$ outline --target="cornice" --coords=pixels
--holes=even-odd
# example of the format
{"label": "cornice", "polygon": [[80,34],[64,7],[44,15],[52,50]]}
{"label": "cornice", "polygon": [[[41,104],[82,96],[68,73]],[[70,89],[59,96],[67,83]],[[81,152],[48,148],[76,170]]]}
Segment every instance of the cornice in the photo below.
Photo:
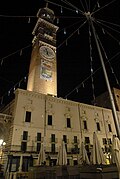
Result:
{"label": "cornice", "polygon": [[38,98],[43,99],[45,100],[46,98],[46,101],[52,102],[59,103],[71,106],[79,106],[81,108],[88,109],[96,111],[100,111],[99,112],[103,110],[103,112],[105,111],[111,113],[113,112],[109,109],[104,108],[90,105],[76,102],[74,101],[68,100],[61,98],[55,97],[51,95],[47,94],[49,95],[47,95],[40,93],[35,92],[21,89],[17,89],[15,92],[15,94],[19,94],[34,98]]}
{"label": "cornice", "polygon": [[52,45],[47,43],[40,40],[39,41],[39,46],[40,46],[44,45],[49,47],[52,48],[56,53],[56,47]]}
{"label": "cornice", "polygon": [[45,99],[45,95],[43,94],[31,91],[21,89],[17,89],[15,92],[15,94],[19,94],[18,95],[20,94],[28,97],[36,98]]}
{"label": "cornice", "polygon": [[32,34],[35,35],[35,32],[40,24],[41,23],[42,23],[51,28],[52,28],[56,29],[54,30],[57,31],[59,27],[41,18],[39,18],[33,30]]}

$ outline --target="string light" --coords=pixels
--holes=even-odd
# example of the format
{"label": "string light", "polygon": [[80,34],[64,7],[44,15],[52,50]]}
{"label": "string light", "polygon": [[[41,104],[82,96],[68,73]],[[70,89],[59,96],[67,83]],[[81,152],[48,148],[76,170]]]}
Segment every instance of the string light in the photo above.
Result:
{"label": "string light", "polygon": [[22,48],[20,51],[20,56],[22,56]]}
{"label": "string light", "polygon": [[112,73],[114,73],[112,66],[111,69]]}
{"label": "string light", "polygon": [[[89,29],[89,35],[91,38],[91,31]],[[90,43],[90,45],[91,45],[91,44]]]}
{"label": "string light", "polygon": [[30,16],[28,19],[28,23],[32,22],[31,21]]}
{"label": "string light", "polygon": [[93,75],[93,68],[91,66],[91,72]]}
{"label": "string light", "polygon": [[61,5],[61,13],[63,13],[63,9]]}
{"label": "string light", "polygon": [[26,78],[27,79],[25,75],[24,80],[24,82],[26,82]]}
{"label": "string light", "polygon": [[59,18],[57,18],[57,24],[59,24]]}
{"label": "string light", "polygon": [[3,64],[3,59],[1,59],[1,67]]}
{"label": "string light", "polygon": [[68,44],[66,39],[66,41],[66,47]]}
{"label": "string light", "polygon": [[64,29],[64,35],[66,35],[66,29]]}
{"label": "string light", "polygon": [[108,59],[106,52],[105,54],[105,58]]}
{"label": "string light", "polygon": [[78,10],[77,8],[76,11],[77,15],[79,11]]}
{"label": "string light", "polygon": [[21,83],[20,81],[18,84],[18,87],[20,87]]}
{"label": "string light", "polygon": [[8,92],[8,96],[10,96],[10,89]]}
{"label": "string light", "polygon": [[100,7],[100,5],[98,1],[97,0],[97,5],[99,9]]}
{"label": "string light", "polygon": [[3,97],[1,97],[1,106],[3,103]]}
{"label": "string light", "polygon": [[[91,55],[90,57],[91,63],[93,60],[92,56]],[[92,49],[91,48],[91,50],[92,50]]]}
{"label": "string light", "polygon": [[77,87],[76,90],[77,94],[79,91]]}
{"label": "string light", "polygon": [[105,31],[102,27],[102,31],[104,35],[105,33]]}

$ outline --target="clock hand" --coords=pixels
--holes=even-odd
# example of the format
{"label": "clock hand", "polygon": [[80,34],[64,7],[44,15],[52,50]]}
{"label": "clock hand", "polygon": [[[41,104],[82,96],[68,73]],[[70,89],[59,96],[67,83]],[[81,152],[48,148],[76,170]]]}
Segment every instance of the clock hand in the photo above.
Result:
{"label": "clock hand", "polygon": [[46,50],[46,54],[49,55],[49,53],[47,49],[44,50]]}

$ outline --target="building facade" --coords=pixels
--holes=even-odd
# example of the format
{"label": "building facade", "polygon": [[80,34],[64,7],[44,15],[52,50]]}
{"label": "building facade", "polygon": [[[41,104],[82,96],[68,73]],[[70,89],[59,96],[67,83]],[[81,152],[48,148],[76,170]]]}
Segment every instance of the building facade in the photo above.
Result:
{"label": "building facade", "polygon": [[[99,96],[97,97],[96,98],[95,103],[96,101],[96,105],[102,107],[112,109],[112,107],[108,91],[105,92]],[[113,87],[112,92],[113,96],[115,105],[117,111],[120,111],[120,89],[114,88]]]}
{"label": "building facade", "polygon": [[[28,163],[31,156],[33,157],[33,163],[36,164],[41,145],[44,142],[45,149],[46,153],[46,157],[48,165],[50,165],[53,161],[56,165],[58,150],[63,139],[65,143],[68,156],[68,164],[72,165],[77,164],[77,158],[80,148],[81,142],[83,141],[89,154],[90,150],[91,151],[93,143],[93,132],[96,132],[100,142],[102,148],[105,152],[107,146],[111,144],[113,135],[116,135],[116,131],[113,118],[112,111],[108,109],[98,107],[84,104],[47,95],[29,91],[25,90],[17,89],[15,93],[15,98],[13,106],[14,106],[13,117],[13,122],[10,129],[9,141],[6,145],[6,152],[16,160],[19,158],[22,153],[25,157],[28,157],[28,161],[25,162],[28,167]],[[7,113],[7,107],[5,112]],[[8,109],[9,112],[9,106]]]}

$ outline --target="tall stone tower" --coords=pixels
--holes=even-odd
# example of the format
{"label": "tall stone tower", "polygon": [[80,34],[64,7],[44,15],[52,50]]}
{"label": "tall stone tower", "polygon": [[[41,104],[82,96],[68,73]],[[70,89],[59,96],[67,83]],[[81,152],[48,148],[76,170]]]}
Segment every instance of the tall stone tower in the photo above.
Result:
{"label": "tall stone tower", "polygon": [[32,34],[34,35],[33,42],[33,47],[31,56],[31,60],[29,69],[28,82],[27,86],[27,90],[37,92],[44,94],[50,94],[54,96],[57,96],[57,71],[56,52],[56,33],[58,29],[58,27],[53,24],[54,18],[55,18],[54,13],[52,10],[47,7],[40,9],[39,10],[37,14],[38,19],[36,24],[33,30]]}

